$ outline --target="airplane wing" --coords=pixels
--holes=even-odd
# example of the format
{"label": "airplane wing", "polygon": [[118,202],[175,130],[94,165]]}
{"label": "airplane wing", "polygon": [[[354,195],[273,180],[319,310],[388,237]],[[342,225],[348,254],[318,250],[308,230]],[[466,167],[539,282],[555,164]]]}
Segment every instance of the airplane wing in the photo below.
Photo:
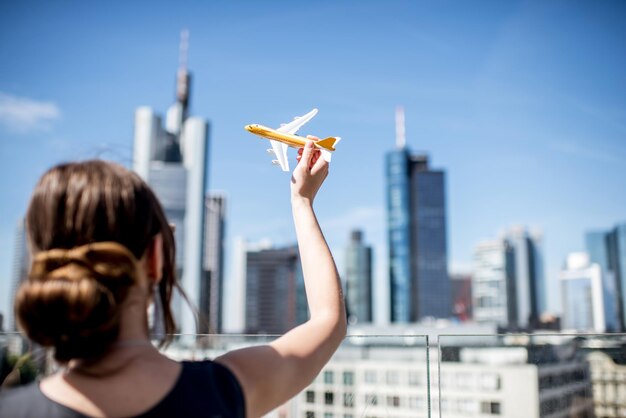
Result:
{"label": "airplane wing", "polygon": [[[272,160],[275,165],[280,165],[283,171],[289,171],[289,164],[287,154],[288,145],[274,140],[270,140],[272,147],[271,151],[276,156],[276,160]],[[297,117],[291,122],[286,124],[282,124],[276,131],[292,134],[295,134],[298,130],[301,127],[316,115],[319,110],[314,109],[303,116]]]}
{"label": "airplane wing", "polygon": [[291,122],[283,125],[277,129],[277,131],[291,134],[295,134],[298,130],[301,127],[305,124],[317,114],[318,109],[314,109],[303,116],[297,117]]}
{"label": "airplane wing", "polygon": [[288,146],[287,145],[274,140],[270,140],[272,147],[273,154],[276,156],[276,160],[273,161],[274,164],[280,165],[283,171],[289,171],[289,163],[287,157],[287,150]]}

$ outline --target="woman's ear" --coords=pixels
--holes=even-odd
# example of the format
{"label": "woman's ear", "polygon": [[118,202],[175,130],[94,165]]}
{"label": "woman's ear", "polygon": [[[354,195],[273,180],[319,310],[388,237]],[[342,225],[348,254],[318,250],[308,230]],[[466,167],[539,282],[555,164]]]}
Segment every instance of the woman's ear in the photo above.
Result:
{"label": "woman's ear", "polygon": [[162,278],[163,262],[163,241],[162,234],[158,233],[152,240],[147,249],[146,254],[146,270],[148,278],[150,279],[152,283],[159,283]]}

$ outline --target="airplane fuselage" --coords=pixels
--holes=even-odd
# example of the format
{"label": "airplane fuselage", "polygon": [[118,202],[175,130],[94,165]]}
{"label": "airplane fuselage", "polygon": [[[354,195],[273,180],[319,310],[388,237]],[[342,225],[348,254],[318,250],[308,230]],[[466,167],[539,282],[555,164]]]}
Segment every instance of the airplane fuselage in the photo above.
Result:
{"label": "airplane fuselage", "polygon": [[[245,126],[246,130],[256,135],[266,139],[275,140],[294,148],[303,148],[307,140],[306,138],[298,135],[283,132],[258,124],[253,124]],[[335,147],[326,147],[315,142],[315,147],[329,151],[334,151]]]}

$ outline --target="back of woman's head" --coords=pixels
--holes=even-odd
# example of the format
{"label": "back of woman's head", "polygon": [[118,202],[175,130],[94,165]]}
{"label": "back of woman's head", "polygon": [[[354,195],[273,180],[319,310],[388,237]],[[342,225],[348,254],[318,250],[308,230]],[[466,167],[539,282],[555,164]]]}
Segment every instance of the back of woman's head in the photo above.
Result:
{"label": "back of woman's head", "polygon": [[120,306],[125,299],[128,291],[140,278],[138,262],[159,232],[163,237],[163,271],[158,294],[164,308],[165,333],[173,333],[175,328],[169,303],[175,282],[174,238],[163,211],[153,192],[137,175],[116,164],[95,160],[56,166],[43,175],[35,189],[27,212],[26,221],[33,262],[29,278],[21,286],[15,299],[15,311],[20,326],[32,340],[44,346],[55,348],[55,357],[61,361],[77,358],[95,357],[103,353],[118,335]]}

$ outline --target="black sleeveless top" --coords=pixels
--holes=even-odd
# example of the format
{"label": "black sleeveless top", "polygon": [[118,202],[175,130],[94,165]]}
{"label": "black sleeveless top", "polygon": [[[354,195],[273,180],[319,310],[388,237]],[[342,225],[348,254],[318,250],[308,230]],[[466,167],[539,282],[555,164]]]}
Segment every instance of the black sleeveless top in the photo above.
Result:
{"label": "black sleeveless top", "polygon": [[[166,396],[153,407],[144,413],[137,416],[141,418],[180,417],[245,418],[245,404],[242,390],[234,375],[226,367],[211,361],[200,361],[198,362],[182,362],[182,371],[174,386]],[[87,416],[49,399],[41,392],[38,381],[25,386],[0,392],[0,417],[5,418],[87,418]]]}

